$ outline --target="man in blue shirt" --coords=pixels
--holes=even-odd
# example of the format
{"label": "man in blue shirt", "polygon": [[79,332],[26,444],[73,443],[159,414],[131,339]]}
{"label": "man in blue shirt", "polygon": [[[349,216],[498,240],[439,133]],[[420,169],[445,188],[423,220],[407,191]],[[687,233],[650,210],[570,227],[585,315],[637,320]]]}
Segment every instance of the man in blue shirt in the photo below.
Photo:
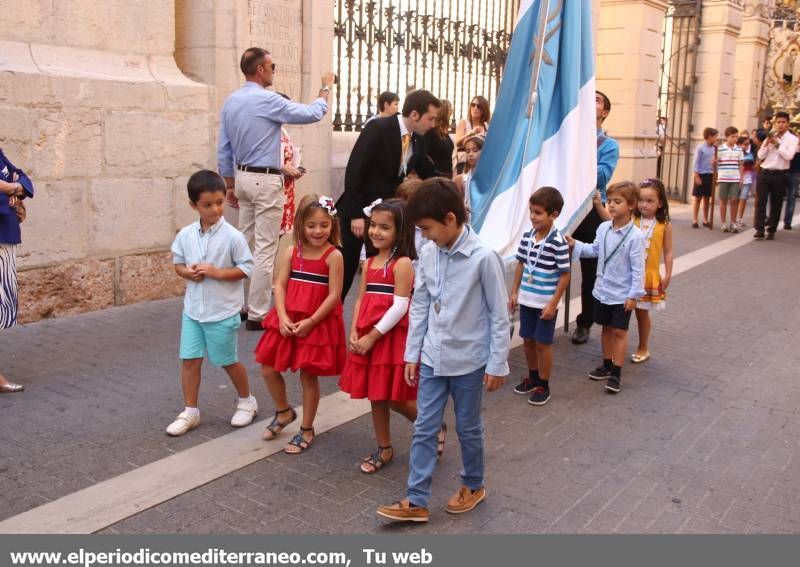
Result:
{"label": "man in blue shirt", "polygon": [[[596,90],[597,150],[597,177],[596,186],[604,207],[606,202],[606,188],[618,163],[619,155],[619,146],[615,139],[609,137],[602,128],[602,124],[610,112],[611,106],[609,98],[602,92]],[[576,319],[576,328],[571,340],[575,344],[583,344],[587,342],[589,337],[589,330],[593,321],[593,301],[592,292],[595,282],[597,270],[597,258],[586,258],[580,259],[581,271],[581,312]],[[592,243],[596,237],[597,229],[603,220],[595,207],[593,207],[572,235],[578,240]]]}
{"label": "man in blue shirt", "polygon": [[239,64],[247,83],[228,97],[222,107],[217,155],[219,170],[226,182],[228,204],[239,208],[239,229],[243,232],[254,255],[255,263],[247,299],[248,320],[246,326],[247,330],[261,330],[261,321],[269,310],[273,267],[276,254],[284,202],[282,171],[283,164],[280,141],[282,124],[308,124],[321,120],[327,111],[327,99],[335,76],[331,72],[322,77],[323,85],[316,100],[309,105],[295,103],[265,88],[272,85],[275,69],[271,54],[262,48],[252,47],[243,53]]}

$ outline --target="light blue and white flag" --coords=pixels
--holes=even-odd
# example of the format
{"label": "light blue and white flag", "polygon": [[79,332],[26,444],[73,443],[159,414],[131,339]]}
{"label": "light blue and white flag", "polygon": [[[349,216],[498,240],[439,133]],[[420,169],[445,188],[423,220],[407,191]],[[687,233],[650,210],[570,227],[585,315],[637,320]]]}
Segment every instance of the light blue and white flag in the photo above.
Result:
{"label": "light blue and white flag", "polygon": [[505,257],[513,254],[524,232],[530,229],[528,199],[537,188],[548,185],[557,188],[564,197],[565,205],[556,224],[560,229],[572,231],[588,211],[596,181],[596,122],[594,58],[592,36],[591,0],[522,0],[494,112],[480,160],[470,183],[471,221],[483,241]]}

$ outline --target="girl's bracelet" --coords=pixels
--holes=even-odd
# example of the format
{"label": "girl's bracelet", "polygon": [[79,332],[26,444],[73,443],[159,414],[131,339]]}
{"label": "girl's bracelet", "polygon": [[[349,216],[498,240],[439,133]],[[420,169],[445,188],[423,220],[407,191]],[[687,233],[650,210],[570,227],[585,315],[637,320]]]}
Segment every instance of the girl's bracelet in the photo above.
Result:
{"label": "girl's bracelet", "polygon": [[308,319],[311,320],[313,325],[316,326],[317,324],[317,323],[313,317],[313,315],[311,316],[309,316]]}

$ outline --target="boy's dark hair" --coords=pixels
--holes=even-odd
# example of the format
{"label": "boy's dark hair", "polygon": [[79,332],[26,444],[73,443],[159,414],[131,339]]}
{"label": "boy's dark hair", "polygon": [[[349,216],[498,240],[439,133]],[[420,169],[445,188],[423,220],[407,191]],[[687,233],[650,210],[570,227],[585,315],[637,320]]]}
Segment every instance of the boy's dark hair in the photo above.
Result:
{"label": "boy's dark hair", "polygon": [[605,111],[610,112],[611,108],[611,104],[610,100],[606,94],[598,90],[596,90],[596,94],[600,95],[602,97],[603,101],[603,108]]}
{"label": "boy's dark hair", "polygon": [[609,185],[606,191],[607,197],[610,197],[614,194],[619,193],[626,201],[628,205],[637,206],[639,198],[639,187],[635,184],[629,181],[622,181]]}
{"label": "boy's dark hair", "polygon": [[410,116],[411,112],[416,111],[420,116],[427,113],[431,105],[438,109],[441,107],[441,101],[429,91],[422,89],[411,91],[407,94],[403,104],[402,113],[404,117]]}
{"label": "boy's dark hair", "polygon": [[788,120],[786,121],[790,121],[790,117],[788,113],[784,111],[778,111],[780,112],[776,112],[774,116],[775,120],[779,119],[777,118],[782,118]]}
{"label": "boy's dark hair", "polygon": [[529,205],[538,205],[545,209],[548,215],[555,213],[560,213],[564,205],[564,201],[562,195],[556,188],[548,186],[544,186],[535,191],[531,196],[529,200]]}
{"label": "boy's dark hair", "polygon": [[396,93],[389,91],[384,91],[379,95],[377,103],[379,112],[383,112],[385,106],[395,101],[399,102],[400,98]]}
{"label": "boy's dark hair", "polygon": [[459,227],[466,222],[467,213],[463,196],[451,179],[441,177],[435,177],[424,180],[410,197],[406,205],[406,211],[410,222],[415,223],[422,219],[430,219],[443,224],[448,213],[453,213]]}
{"label": "boy's dark hair", "polygon": [[[373,213],[381,211],[389,212],[393,216],[396,233],[396,239],[393,252],[395,258],[406,256],[412,260],[417,259],[417,254],[415,246],[415,231],[413,223],[409,220],[407,212],[405,211],[406,205],[401,199],[395,198],[391,198],[373,206],[371,212]],[[371,257],[379,253],[373,245],[368,235],[368,231],[365,231],[364,238],[365,248],[367,257]]]}
{"label": "boy's dark hair", "polygon": [[706,127],[703,131],[703,136],[704,140],[707,140],[712,137],[718,135],[718,130],[714,128],[710,127]]}
{"label": "boy's dark hair", "polygon": [[194,173],[189,179],[187,184],[188,196],[192,203],[197,203],[202,193],[207,192],[226,192],[226,187],[224,179],[216,172],[208,170],[201,170]]}
{"label": "boy's dark hair", "polygon": [[745,143],[749,140],[749,138],[744,136],[739,136],[737,139],[737,144],[740,145],[744,144]]}
{"label": "boy's dark hair", "polygon": [[724,134],[726,138],[731,135],[736,134],[738,134],[738,129],[734,126],[730,126],[725,129]]}
{"label": "boy's dark hair", "polygon": [[256,73],[258,65],[261,64],[264,57],[270,54],[270,52],[262,48],[256,47],[252,47],[245,50],[242,55],[240,62],[240,69],[245,76],[251,76]]}

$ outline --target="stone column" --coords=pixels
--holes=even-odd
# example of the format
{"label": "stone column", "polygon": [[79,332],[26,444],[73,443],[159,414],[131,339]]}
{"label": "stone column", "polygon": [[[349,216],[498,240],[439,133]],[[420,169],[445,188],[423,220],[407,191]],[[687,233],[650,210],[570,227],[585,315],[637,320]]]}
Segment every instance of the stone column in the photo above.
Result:
{"label": "stone column", "polygon": [[751,129],[758,124],[758,115],[768,48],[770,23],[762,0],[748,0],[744,5],[741,29],[736,45],[734,83],[731,122],[740,129]]}
{"label": "stone column", "polygon": [[702,139],[702,132],[705,127],[715,127],[722,133],[726,127],[733,125],[732,110],[735,74],[746,70],[742,67],[755,65],[752,60],[741,67],[736,65],[737,43],[742,25],[742,9],[740,0],[704,0],[702,6],[699,49],[696,72],[697,78],[693,114],[694,130],[692,134],[694,142],[699,143]]}
{"label": "stone column", "polygon": [[658,87],[663,39],[663,26],[667,3],[663,0],[599,0],[599,13],[597,35],[595,40],[597,57],[596,79],[597,88],[609,96],[612,104],[612,110],[604,125],[610,135],[620,143],[620,160],[613,179],[618,180],[626,179],[637,180],[656,174],[656,135]]}

